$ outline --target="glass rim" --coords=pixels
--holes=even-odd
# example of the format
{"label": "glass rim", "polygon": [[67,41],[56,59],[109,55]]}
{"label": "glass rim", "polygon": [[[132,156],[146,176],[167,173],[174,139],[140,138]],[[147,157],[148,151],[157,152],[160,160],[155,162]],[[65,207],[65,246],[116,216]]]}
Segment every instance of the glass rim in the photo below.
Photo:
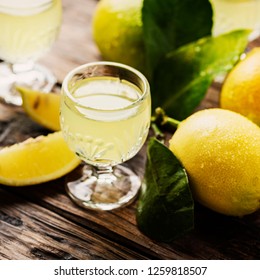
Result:
{"label": "glass rim", "polygon": [[[28,0],[24,3],[22,2],[16,3],[18,2],[13,3],[12,1],[4,0],[6,1],[1,1],[0,6],[0,8],[5,8],[11,10],[9,11],[18,10],[16,11],[23,10],[32,10],[42,8],[40,7],[50,6],[54,1],[55,0],[41,0],[37,2],[29,2]],[[56,0],[55,1],[56,2]]]}
{"label": "glass rim", "polygon": [[[150,88],[149,83],[146,77],[138,70],[128,65],[121,63],[109,61],[95,61],[97,62],[92,62],[84,64],[74,68],[70,71],[67,74],[64,79],[62,83],[62,95],[64,95],[70,99],[75,105],[91,111],[108,112],[106,113],[120,111],[132,108],[136,106],[144,100],[149,93],[150,92]],[[112,66],[127,70],[127,71],[131,72],[138,77],[141,81],[143,85],[143,90],[139,88],[142,94],[140,97],[128,105],[123,107],[112,109],[103,109],[90,107],[82,104],[75,98],[72,95],[69,89],[68,88],[69,81],[72,80],[73,76],[75,76],[75,74],[80,73],[83,69],[87,69],[89,67],[96,66],[94,65]],[[98,76],[101,77],[103,76]]]}

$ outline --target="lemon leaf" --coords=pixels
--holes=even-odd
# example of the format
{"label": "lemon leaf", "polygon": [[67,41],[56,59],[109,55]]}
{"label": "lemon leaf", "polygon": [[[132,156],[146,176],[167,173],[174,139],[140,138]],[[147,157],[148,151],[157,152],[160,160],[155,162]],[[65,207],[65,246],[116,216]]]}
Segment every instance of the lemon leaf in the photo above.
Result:
{"label": "lemon leaf", "polygon": [[200,38],[211,34],[212,24],[213,26],[212,17],[212,8],[210,2],[207,0],[166,0],[162,1],[154,0],[144,0],[142,10],[143,33],[146,55],[147,71],[151,74],[160,60],[167,53],[183,45],[196,40]]}
{"label": "lemon leaf", "polygon": [[186,172],[172,152],[164,145],[154,138],[151,138],[148,143],[147,156],[148,156],[147,160],[144,183],[143,183],[137,209],[137,224],[139,228],[143,233],[152,238],[159,241],[169,242],[189,231],[193,229],[194,223],[193,219],[194,211],[194,205],[193,200],[189,186]]}
{"label": "lemon leaf", "polygon": [[179,120],[182,120],[191,114],[204,97],[210,85],[215,77],[228,71],[237,63],[248,42],[248,36],[251,31],[245,30],[239,30],[215,37],[206,37],[181,47],[176,50],[169,53],[160,63],[156,69],[155,74],[155,78],[152,85],[153,99],[153,104],[155,108],[159,106],[163,108],[168,115],[171,115]]}

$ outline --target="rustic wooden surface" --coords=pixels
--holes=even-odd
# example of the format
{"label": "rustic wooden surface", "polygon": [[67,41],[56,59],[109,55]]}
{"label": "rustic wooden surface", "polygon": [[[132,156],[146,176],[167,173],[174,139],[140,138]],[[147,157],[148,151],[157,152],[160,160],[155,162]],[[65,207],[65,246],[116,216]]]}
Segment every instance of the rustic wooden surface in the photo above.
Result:
{"label": "rustic wooden surface", "polygon": [[[217,214],[197,204],[195,206],[195,229],[187,235],[169,244],[159,243],[152,240],[143,235],[137,228],[135,218],[136,203],[120,210],[109,212],[95,212],[82,209],[77,206],[69,199],[64,190],[64,177],[57,180],[36,186],[17,188],[0,186],[0,259],[50,259],[180,259],[260,259],[260,251],[259,231],[260,227],[260,213],[258,212],[243,218],[233,218]],[[41,59],[41,62],[52,70],[61,82],[68,71],[81,64],[92,61],[101,59],[92,38],[91,31],[91,22],[93,13],[97,0],[63,0],[63,8],[64,12],[62,29],[59,38],[48,55]],[[25,115],[22,109],[0,104],[0,146],[4,146],[19,142],[29,137],[50,132],[36,124]],[[205,99],[199,108],[218,107],[218,99],[219,87],[214,85],[209,91]],[[128,163],[142,176],[145,162],[145,147],[141,152]]]}

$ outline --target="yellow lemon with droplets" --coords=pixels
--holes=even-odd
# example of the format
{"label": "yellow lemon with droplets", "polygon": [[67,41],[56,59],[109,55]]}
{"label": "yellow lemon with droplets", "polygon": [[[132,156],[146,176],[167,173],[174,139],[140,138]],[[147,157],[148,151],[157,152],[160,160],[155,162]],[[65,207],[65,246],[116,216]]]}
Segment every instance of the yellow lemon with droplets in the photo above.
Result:
{"label": "yellow lemon with droplets", "polygon": [[239,114],[228,110],[220,109],[208,109],[197,112],[181,122],[171,139],[169,148],[181,162],[186,170],[190,181],[190,185],[195,199],[205,206],[215,211],[226,215],[237,216],[243,216],[254,212],[260,208],[260,129],[256,124]]}
{"label": "yellow lemon with droplets", "polygon": [[260,126],[260,47],[253,49],[247,54],[245,58],[238,63],[232,70],[227,77],[224,83],[221,91],[220,100],[220,107],[222,108],[231,110],[239,113],[247,117]]}
{"label": "yellow lemon with droplets", "polygon": [[142,9],[143,0],[100,0],[96,7],[93,18],[93,34],[94,40],[102,55],[103,59],[127,64],[142,71],[144,66],[144,50],[141,9]]}

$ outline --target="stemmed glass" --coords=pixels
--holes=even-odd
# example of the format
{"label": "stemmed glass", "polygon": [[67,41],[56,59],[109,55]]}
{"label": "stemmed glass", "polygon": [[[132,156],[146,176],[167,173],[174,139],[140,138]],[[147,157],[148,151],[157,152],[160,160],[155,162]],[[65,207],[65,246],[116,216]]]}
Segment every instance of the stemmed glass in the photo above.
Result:
{"label": "stemmed glass", "polygon": [[34,62],[49,50],[58,35],[61,24],[62,12],[62,5],[61,0],[0,0],[0,21],[1,25],[0,42],[0,59],[4,61],[0,65],[0,98],[7,103],[17,105],[21,105],[22,101],[20,96],[13,85],[20,84],[36,89],[47,92],[51,90],[56,81],[56,77],[46,68]]}
{"label": "stemmed glass", "polygon": [[[256,39],[260,34],[260,0],[210,0],[213,10],[214,15],[213,18],[214,23],[212,31],[213,36],[217,36],[234,30],[241,29],[247,29],[252,30],[249,36],[248,41],[250,42]],[[215,82],[221,85],[224,82],[226,74],[215,77]],[[249,44],[244,52],[248,52],[250,49]],[[243,53],[240,58],[243,59],[247,54]]]}
{"label": "stemmed glass", "polygon": [[260,34],[260,0],[210,0],[212,4],[214,15],[214,23],[212,32],[214,36],[215,36],[237,29],[251,29],[252,31],[249,37],[249,41],[256,39]]}
{"label": "stemmed glass", "polygon": [[133,68],[122,64],[111,62],[94,62],[79,67],[71,71],[65,78],[62,85],[61,111],[60,118],[64,137],[69,146],[85,163],[82,173],[82,177],[67,182],[66,190],[72,200],[82,207],[99,210],[112,210],[128,204],[133,201],[137,194],[141,184],[140,178],[128,167],[123,163],[131,158],[140,150],[146,139],[150,125],[151,107],[151,101],[149,85],[147,79],[139,72]]}

